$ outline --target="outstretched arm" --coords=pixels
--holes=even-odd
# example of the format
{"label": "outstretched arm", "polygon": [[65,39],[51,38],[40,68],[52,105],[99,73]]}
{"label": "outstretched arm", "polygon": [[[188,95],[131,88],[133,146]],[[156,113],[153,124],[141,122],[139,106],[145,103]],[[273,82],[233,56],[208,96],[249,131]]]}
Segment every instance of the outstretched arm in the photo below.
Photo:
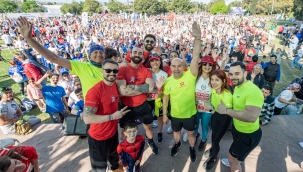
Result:
{"label": "outstretched arm", "polygon": [[25,17],[19,17],[18,20],[17,24],[20,29],[20,32],[21,34],[31,46],[45,58],[51,62],[59,65],[71,70],[71,65],[69,61],[63,58],[61,58],[54,53],[50,51],[44,47],[37,41],[31,36],[32,24],[29,23]]}

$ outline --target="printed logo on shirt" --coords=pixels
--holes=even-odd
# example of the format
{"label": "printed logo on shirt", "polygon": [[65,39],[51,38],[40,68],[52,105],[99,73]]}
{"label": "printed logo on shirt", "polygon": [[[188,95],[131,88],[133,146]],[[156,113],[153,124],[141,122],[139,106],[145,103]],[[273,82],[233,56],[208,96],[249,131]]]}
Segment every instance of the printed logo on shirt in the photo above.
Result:
{"label": "printed logo on shirt", "polygon": [[116,97],[112,96],[112,103],[115,102],[115,98]]}
{"label": "printed logo on shirt", "polygon": [[204,90],[206,89],[206,85],[201,85],[201,89]]}
{"label": "printed logo on shirt", "polygon": [[182,87],[186,86],[184,82],[181,82],[180,85],[180,87]]}
{"label": "printed logo on shirt", "polygon": [[132,76],[130,80],[130,82],[135,82],[135,78]]}

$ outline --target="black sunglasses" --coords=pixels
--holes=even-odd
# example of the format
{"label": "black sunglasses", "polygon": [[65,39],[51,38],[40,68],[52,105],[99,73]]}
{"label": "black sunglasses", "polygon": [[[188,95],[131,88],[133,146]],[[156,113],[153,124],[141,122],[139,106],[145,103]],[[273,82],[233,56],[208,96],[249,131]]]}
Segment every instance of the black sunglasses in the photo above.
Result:
{"label": "black sunglasses", "polygon": [[103,69],[106,73],[111,73],[112,71],[115,75],[116,74],[120,71],[117,69]]}
{"label": "black sunglasses", "polygon": [[154,42],[155,41],[145,40],[145,43],[148,43],[153,44]]}
{"label": "black sunglasses", "polygon": [[211,67],[214,65],[210,63],[205,63],[204,61],[203,66],[207,66],[207,64]]}

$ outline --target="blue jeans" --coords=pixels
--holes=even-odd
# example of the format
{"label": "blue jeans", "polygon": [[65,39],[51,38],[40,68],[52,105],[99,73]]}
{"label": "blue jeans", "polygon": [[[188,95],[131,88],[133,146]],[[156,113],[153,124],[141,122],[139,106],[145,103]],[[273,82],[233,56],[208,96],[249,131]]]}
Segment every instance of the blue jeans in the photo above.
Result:
{"label": "blue jeans", "polygon": [[128,163],[128,170],[125,171],[128,172],[135,172],[133,171],[137,172],[140,172],[140,162],[136,167],[135,162],[137,161],[132,161]]}
{"label": "blue jeans", "polygon": [[202,131],[202,135],[201,140],[205,141],[207,138],[209,130],[209,125],[212,115],[210,112],[198,112],[197,115],[197,125],[195,131],[196,136],[198,133],[199,125],[201,124]]}
{"label": "blue jeans", "polygon": [[291,68],[294,68],[295,64],[296,65],[300,68],[302,68],[302,66],[299,62],[299,60],[302,58],[297,55],[292,61],[291,64]]}

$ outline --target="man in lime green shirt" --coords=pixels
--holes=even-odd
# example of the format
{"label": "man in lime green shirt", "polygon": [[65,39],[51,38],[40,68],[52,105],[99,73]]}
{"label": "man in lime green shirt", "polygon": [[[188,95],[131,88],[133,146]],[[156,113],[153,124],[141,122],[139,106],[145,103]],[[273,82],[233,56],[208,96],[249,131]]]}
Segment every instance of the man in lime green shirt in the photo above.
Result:
{"label": "man in lime green shirt", "polygon": [[247,81],[246,78],[247,73],[245,70],[245,65],[241,62],[235,62],[230,65],[229,75],[232,82],[235,87],[233,98],[233,109],[228,109],[222,101],[218,106],[218,112],[221,114],[227,114],[233,118],[233,129],[232,127],[233,142],[229,150],[228,160],[225,158],[222,159],[222,163],[227,166],[230,166],[231,171],[242,171],[241,167],[240,162],[245,160],[249,153],[258,145],[260,141],[262,136],[262,132],[259,123],[259,115],[261,112],[262,106],[264,102],[264,98],[262,93],[260,89],[254,84],[250,81]]}
{"label": "man in lime green shirt", "polygon": [[32,29],[32,25],[29,23],[25,17],[19,17],[17,23],[21,34],[31,46],[45,58],[51,62],[59,65],[70,70],[72,74],[78,75],[82,84],[83,93],[84,101],[87,91],[97,83],[103,79],[102,68],[102,63],[105,56],[105,52],[103,47],[99,45],[91,45],[89,52],[89,56],[90,62],[86,63],[78,62],[65,59],[58,56],[54,53],[47,49],[32,37],[31,33]]}
{"label": "man in lime green shirt", "polygon": [[167,79],[164,86],[163,109],[163,122],[167,124],[168,118],[167,116],[168,112],[168,102],[170,99],[171,107],[171,113],[170,111],[172,125],[172,129],[174,132],[174,136],[175,144],[171,151],[171,156],[176,156],[181,145],[180,139],[181,135],[181,129],[184,128],[187,132],[190,145],[190,158],[193,163],[196,159],[196,155],[194,146],[196,139],[194,132],[196,127],[196,116],[195,91],[195,84],[198,73],[199,59],[201,47],[201,30],[198,24],[194,22],[192,29],[191,36],[195,37],[193,54],[193,58],[190,65],[190,69],[184,73],[184,64],[182,59],[176,58],[171,61],[171,68],[173,75]]}

